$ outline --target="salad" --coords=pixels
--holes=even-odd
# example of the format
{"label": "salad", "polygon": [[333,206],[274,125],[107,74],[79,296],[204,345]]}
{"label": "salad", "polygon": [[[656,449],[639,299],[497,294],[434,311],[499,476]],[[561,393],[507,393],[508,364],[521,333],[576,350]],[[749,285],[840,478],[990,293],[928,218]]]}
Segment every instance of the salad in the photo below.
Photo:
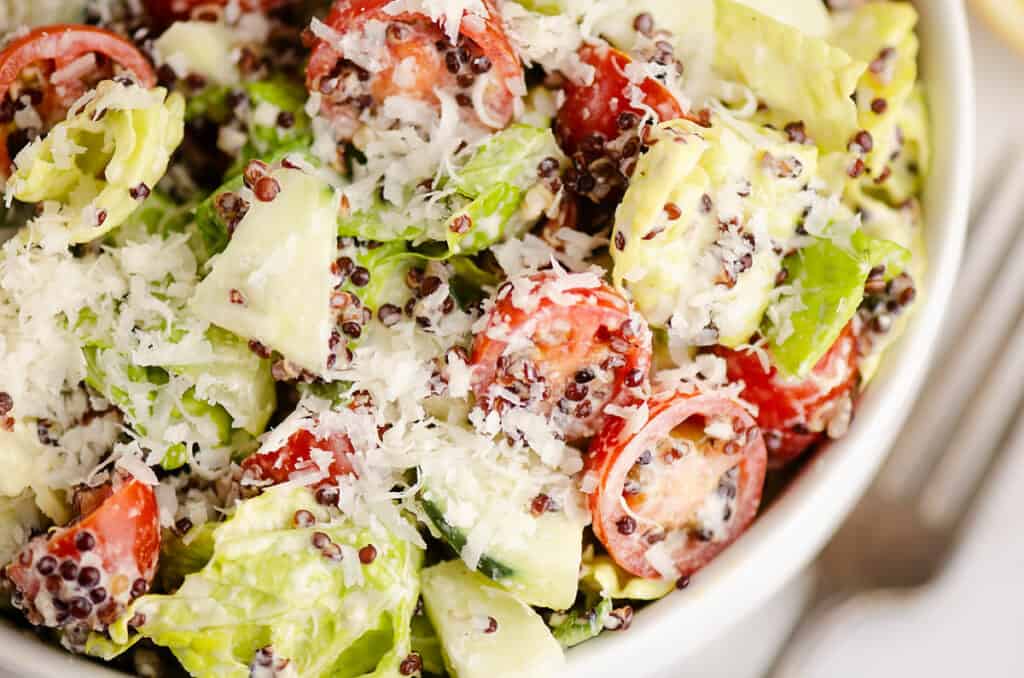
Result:
{"label": "salad", "polygon": [[145,676],[179,667],[193,676],[558,676],[568,648],[606,633],[626,633],[639,607],[679,591],[745,531],[758,513],[766,480],[847,432],[861,393],[910,314],[925,265],[919,195],[930,162],[927,113],[917,73],[916,11],[908,2],[814,0],[84,0],[77,2],[0,0],[0,220],[7,229],[0,260],[0,605],[8,617],[72,651]]}

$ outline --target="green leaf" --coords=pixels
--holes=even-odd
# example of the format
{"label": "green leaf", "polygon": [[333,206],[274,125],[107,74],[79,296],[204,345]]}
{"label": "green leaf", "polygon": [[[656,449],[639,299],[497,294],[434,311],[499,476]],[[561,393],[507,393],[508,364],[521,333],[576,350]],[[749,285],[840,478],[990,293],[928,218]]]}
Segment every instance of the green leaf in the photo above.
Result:
{"label": "green leaf", "polygon": [[473,254],[516,234],[519,224],[514,218],[522,202],[524,191],[508,183],[497,183],[487,189],[470,203],[455,213],[447,222],[446,237],[449,250],[452,254]]}
{"label": "green leaf", "polygon": [[[200,571],[186,576],[180,588],[172,595],[147,595],[136,600],[108,631],[115,647],[124,647],[140,636],[171,650],[188,672],[197,677],[247,678],[257,650],[271,645],[276,657],[287,658],[297,675],[313,677],[392,676],[411,649],[411,619],[418,600],[421,553],[414,546],[382,531],[363,530],[318,504],[309,488],[278,486],[240,504],[232,517],[213,528],[213,556]],[[326,557],[312,543],[313,532],[322,532],[344,549],[345,558],[358,558],[352,550],[373,544],[378,554],[372,563],[359,565],[359,577],[353,580],[344,564]],[[317,524],[307,528],[296,528],[294,515],[299,509],[313,513]],[[127,624],[135,614],[144,614],[146,622],[132,632]]]}
{"label": "green leaf", "polygon": [[857,107],[851,99],[866,65],[824,40],[804,34],[799,29],[776,20],[734,0],[716,0],[715,67],[724,77],[744,83],[778,116],[777,123],[803,121],[817,145],[829,150],[844,150],[850,138],[858,129]]}
{"label": "green leaf", "polygon": [[585,596],[581,605],[569,611],[563,620],[553,627],[552,632],[556,640],[565,648],[569,648],[599,635],[603,630],[613,608],[612,598],[606,597],[598,597],[596,603],[587,601]]}
{"label": "green leaf", "polygon": [[172,592],[181,586],[186,576],[199,571],[210,561],[214,553],[214,545],[213,534],[219,523],[208,522],[190,529],[184,536],[178,536],[172,532],[166,530],[162,539],[157,577],[163,591]]}
{"label": "green leaf", "polygon": [[163,88],[145,89],[104,80],[97,86],[95,95],[82,109],[56,125],[47,135],[24,149],[15,159],[16,171],[10,181],[14,197],[23,202],[56,202],[60,210],[47,214],[64,222],[71,243],[85,242],[101,236],[125,222],[142,204],[131,193],[141,184],[151,188],[163,177],[172,154],[183,139],[185,101],[179,94],[168,94]]}
{"label": "green leaf", "polygon": [[298,147],[308,151],[312,143],[311,122],[304,109],[308,95],[304,87],[292,80],[280,77],[270,79],[245,83],[242,88],[248,96],[250,111],[255,111],[262,105],[273,106],[281,112],[291,114],[293,121],[292,126],[284,128],[276,124],[276,120],[270,125],[258,124],[250,113],[248,129],[248,140],[238,157],[228,172],[229,176],[242,172],[249,161],[254,158],[264,158],[268,156],[283,156],[282,149]]}
{"label": "green leaf", "polygon": [[521,124],[516,124],[491,136],[483,145],[478,148],[469,160],[454,176],[453,185],[459,192],[468,197],[475,198],[487,192],[496,184],[508,184],[523,190],[536,182],[538,177],[538,165],[546,158],[553,158],[561,164],[564,158],[550,129]]}
{"label": "green leaf", "polygon": [[807,375],[835,342],[846,325],[853,317],[863,298],[865,281],[873,266],[886,265],[888,274],[896,275],[908,264],[910,253],[895,243],[875,239],[857,230],[850,237],[848,243],[841,243],[831,238],[816,238],[812,244],[799,250],[785,259],[784,266],[788,273],[788,281],[797,292],[779,301],[780,308],[788,305],[790,326],[783,337],[782,326],[769,324],[767,335],[771,341],[772,362],[788,375],[801,378]]}
{"label": "green leaf", "polygon": [[413,616],[411,626],[412,633],[411,644],[413,651],[418,652],[421,658],[424,672],[437,675],[443,675],[445,671],[440,640],[428,617],[424,612]]}

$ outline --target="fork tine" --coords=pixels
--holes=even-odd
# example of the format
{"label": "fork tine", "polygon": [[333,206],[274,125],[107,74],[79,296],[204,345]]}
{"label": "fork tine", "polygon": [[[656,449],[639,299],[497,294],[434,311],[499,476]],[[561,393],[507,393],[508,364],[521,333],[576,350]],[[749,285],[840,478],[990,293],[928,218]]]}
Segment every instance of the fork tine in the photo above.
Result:
{"label": "fork tine", "polygon": [[[986,471],[1005,448],[1001,443],[1024,397],[1024,315],[1018,321],[1006,351],[989,371],[980,390],[972,399],[970,407],[959,417],[959,425],[923,492],[920,503],[921,515],[932,527],[949,529],[963,513],[963,509],[983,479]],[[1024,435],[1024,424],[1018,424],[1015,436]]]}
{"label": "fork tine", "polygon": [[[1024,229],[1018,229],[1011,251],[1001,248],[1005,256],[986,297],[979,303],[976,298],[957,308],[976,308],[966,328],[957,341],[957,347],[940,354],[914,413],[900,437],[882,478],[881,489],[892,497],[919,491],[925,481],[929,466],[936,460],[928,452],[942,449],[955,423],[947,413],[963,411],[988,367],[993,363],[1024,302],[1024,259]],[[988,261],[972,257],[966,270],[974,281],[981,275],[976,270],[993,268]]]}
{"label": "fork tine", "polygon": [[[951,308],[970,308],[973,301],[980,298],[991,281],[996,266],[1001,259],[1012,239],[1024,213],[1024,153],[1015,148],[1010,156],[1012,163],[994,191],[982,215],[971,232],[965,262],[959,274],[955,291],[950,303]],[[945,321],[943,337],[940,341],[936,355],[942,355],[951,349],[965,329],[970,313],[959,315],[949,315]]]}

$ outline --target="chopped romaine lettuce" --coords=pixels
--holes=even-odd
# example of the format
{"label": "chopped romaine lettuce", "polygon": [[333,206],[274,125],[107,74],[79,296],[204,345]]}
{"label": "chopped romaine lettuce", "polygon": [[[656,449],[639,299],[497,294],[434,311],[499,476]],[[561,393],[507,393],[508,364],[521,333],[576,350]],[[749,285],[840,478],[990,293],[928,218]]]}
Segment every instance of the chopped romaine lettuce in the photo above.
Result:
{"label": "chopped romaine lettuce", "polygon": [[506,183],[496,183],[451,216],[447,222],[446,240],[451,254],[474,254],[510,236],[518,235],[525,223],[515,218],[523,199],[524,192],[516,186]]}
{"label": "chopped romaine lettuce", "polygon": [[59,123],[45,136],[23,149],[15,159],[16,171],[12,179],[15,198],[25,202],[55,201],[61,205],[57,213],[45,213],[40,219],[59,222],[66,227],[71,242],[85,242],[103,235],[124,222],[142,203],[142,199],[165,173],[171,155],[181,142],[184,131],[184,99],[161,88],[147,89],[114,81],[104,81],[99,84],[91,98],[79,109],[73,109],[65,121]]}
{"label": "chopped romaine lettuce", "polygon": [[800,31],[805,35],[820,38],[826,38],[831,28],[831,20],[825,4],[819,0],[738,0],[743,4],[748,6],[782,23],[792,26]]}
{"label": "chopped romaine lettuce", "polygon": [[154,367],[144,368],[133,365],[130,356],[95,345],[85,345],[83,352],[86,358],[87,372],[86,382],[114,404],[123,412],[129,427],[142,435],[169,444],[159,462],[166,469],[179,468],[188,461],[188,446],[201,443],[210,447],[230,446],[233,441],[233,427],[231,415],[221,405],[197,398],[196,387],[187,380],[176,381],[174,388],[167,388],[172,379],[165,369]]}
{"label": "chopped romaine lettuce", "polygon": [[410,210],[408,205],[396,206],[377,197],[371,207],[344,215],[339,220],[339,235],[381,241],[404,240],[420,243],[428,241],[447,242],[449,255],[472,254],[520,233],[536,216],[526,210],[526,194],[540,183],[538,165],[546,158],[554,158],[559,165],[565,161],[550,129],[517,124],[495,134],[471,154],[466,162],[442,188],[444,195],[439,201],[418,202],[416,210]]}
{"label": "chopped romaine lettuce", "polygon": [[245,83],[242,88],[247,97],[248,107],[243,119],[248,131],[247,140],[235,162],[228,172],[229,176],[242,172],[250,159],[279,155],[283,151],[295,147],[308,149],[312,143],[311,126],[310,120],[304,109],[308,94],[301,84],[279,77],[270,79]]}
{"label": "chopped romaine lettuce", "polygon": [[213,534],[219,523],[208,522],[190,529],[185,535],[179,536],[169,531],[165,531],[161,540],[157,577],[162,591],[170,593],[178,589],[187,575],[201,571],[214,555],[214,545]]}
{"label": "chopped romaine lettuce", "polygon": [[[317,503],[309,488],[280,485],[240,504],[232,516],[213,530],[213,556],[199,572],[187,575],[181,587],[172,595],[147,595],[140,598],[109,629],[112,645],[94,635],[87,650],[108,656],[142,636],[171,650],[191,675],[246,678],[260,650],[286,660],[298,676],[393,676],[410,651],[411,634],[410,623],[418,599],[421,552],[413,546],[384,532],[362,529]],[[307,511],[316,519],[311,527],[296,527],[296,512]],[[372,544],[376,553],[371,563],[362,563],[357,551]],[[339,558],[324,553],[338,548]]]}
{"label": "chopped romaine lettuce", "polygon": [[878,197],[893,206],[901,206],[922,192],[924,180],[928,175],[931,157],[931,150],[928,129],[928,113],[923,89],[917,85],[895,119],[895,133],[902,138],[902,146],[895,158],[890,158],[888,165],[890,172],[888,177],[876,183],[879,177],[865,178],[863,184],[865,192]]}
{"label": "chopped romaine lettuce", "polygon": [[521,124],[515,124],[495,134],[476,150],[466,164],[457,171],[452,183],[457,191],[471,198],[476,198],[491,190],[495,184],[505,184],[525,190],[538,180],[538,167],[543,159],[552,158],[561,165],[565,160],[550,129]]}
{"label": "chopped romaine lettuce", "polygon": [[166,369],[171,373],[192,379],[196,385],[195,394],[198,399],[219,405],[230,415],[234,428],[242,429],[255,436],[262,434],[276,406],[275,384],[271,375],[269,361],[258,356],[250,349],[246,341],[233,334],[212,325],[205,333],[213,351],[209,361],[197,363],[167,365]]}
{"label": "chopped romaine lettuce", "polygon": [[376,197],[371,207],[340,216],[338,220],[338,234],[342,236],[355,237],[384,242],[396,240],[411,241],[422,240],[427,233],[440,233],[441,214],[447,214],[448,210],[439,208],[436,223],[431,219],[411,218],[403,208],[399,208]]}
{"label": "chopped romaine lettuce", "polygon": [[572,647],[597,636],[605,629],[605,624],[609,620],[613,607],[613,603],[611,598],[599,596],[583,596],[578,607],[574,607],[564,614],[560,615],[554,615],[549,622],[552,627],[552,632],[556,640],[565,648]]}
{"label": "chopped romaine lettuce", "polygon": [[873,267],[885,265],[887,274],[894,275],[903,270],[909,260],[909,252],[895,243],[873,238],[857,230],[844,242],[839,238],[822,237],[786,258],[784,264],[792,291],[782,296],[776,306],[779,311],[767,329],[767,335],[771,341],[772,362],[788,375],[802,378],[808,374],[834,343],[846,325],[853,317],[863,297],[865,280]]}
{"label": "chopped romaine lettuce", "polygon": [[894,150],[898,150],[900,142],[896,128],[897,121],[914,87],[917,76],[918,40],[913,31],[917,20],[916,10],[907,2],[886,2],[882,3],[865,3],[842,17],[831,40],[854,58],[871,64],[861,77],[856,90],[856,97],[860,126],[872,135],[872,148],[864,155],[869,177],[879,177],[887,170]]}
{"label": "chopped romaine lettuce", "polygon": [[779,126],[802,120],[813,140],[825,150],[843,150],[858,127],[857,107],[851,99],[867,63],[852,58],[844,51],[819,38],[802,33],[799,29],[780,22],[735,0],[716,0],[715,33],[715,66],[722,75],[747,85],[766,103]]}

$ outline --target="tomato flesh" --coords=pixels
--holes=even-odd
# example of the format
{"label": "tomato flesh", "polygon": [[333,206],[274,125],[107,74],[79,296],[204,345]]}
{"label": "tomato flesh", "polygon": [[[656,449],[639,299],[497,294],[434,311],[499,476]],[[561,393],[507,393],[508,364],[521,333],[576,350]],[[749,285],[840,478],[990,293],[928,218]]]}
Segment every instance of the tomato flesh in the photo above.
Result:
{"label": "tomato flesh", "polygon": [[753,418],[735,402],[715,393],[669,392],[656,393],[647,403],[647,419],[639,426],[623,417],[609,417],[589,448],[584,478],[594,474],[598,486],[588,495],[595,534],[618,564],[632,574],[646,578],[690,576],[713,559],[748,527],[758,509],[766,470],[766,453],[763,439]]}
{"label": "tomato flesh", "polygon": [[40,135],[63,118],[71,104],[98,82],[124,72],[131,73],[145,88],[156,85],[156,76],[148,59],[131,43],[115,33],[91,26],[67,24],[40,27],[9,43],[0,53],[0,180],[9,174],[12,158],[28,140],[25,130],[17,130],[15,113],[24,106],[23,97],[27,97],[40,117],[42,128],[31,130]]}
{"label": "tomato flesh", "polygon": [[[632,60],[627,54],[608,46],[587,44],[579,50],[580,60],[596,69],[591,84],[580,84],[569,80],[565,87],[565,99],[557,114],[556,132],[564,150],[571,155],[582,150],[597,150],[623,133],[632,130],[646,114],[645,110],[632,104],[629,90],[634,86],[625,72]],[[642,103],[656,112],[660,122],[684,117],[684,113],[678,102],[668,89],[656,80],[647,77],[639,85]]]}
{"label": "tomato flesh", "polygon": [[335,432],[326,438],[317,438],[309,430],[299,430],[291,435],[285,444],[280,448],[271,452],[254,454],[245,459],[241,465],[244,473],[251,479],[275,484],[288,481],[296,474],[315,473],[321,470],[315,458],[315,450],[322,450],[332,456],[327,471],[328,477],[319,481],[314,487],[322,487],[334,483],[334,477],[353,473],[350,457],[354,449],[347,435]]}
{"label": "tomato flesh", "polygon": [[[435,106],[439,104],[437,90],[453,93],[459,105],[473,110],[484,124],[497,129],[508,125],[514,113],[517,90],[522,86],[523,73],[521,63],[506,34],[498,10],[490,0],[485,0],[488,17],[466,14],[461,23],[457,42],[452,44],[439,25],[423,14],[408,12],[393,15],[383,10],[389,0],[337,0],[324,23],[343,37],[353,35],[380,45],[381,53],[369,57],[343,54],[337,45],[317,38],[307,70],[307,88],[322,95],[322,114],[331,120],[340,136],[347,137],[354,133],[362,111],[376,108],[388,97],[403,96]],[[473,105],[473,95],[479,80],[483,89],[481,97],[483,112]],[[373,31],[381,28],[383,23],[383,40]],[[347,57],[363,61],[361,65]]]}
{"label": "tomato flesh", "polygon": [[473,373],[473,388],[478,404],[486,410],[524,407],[547,418],[570,441],[592,436],[601,426],[607,405],[628,406],[641,402],[646,396],[651,358],[651,333],[645,321],[634,312],[619,293],[592,274],[570,274],[548,271],[510,282],[500,289],[483,331],[476,335],[470,363]]}
{"label": "tomato flesh", "polygon": [[125,480],[119,478],[114,481],[112,490],[93,511],[71,525],[32,539],[7,567],[6,573],[16,590],[14,600],[33,624],[77,629],[102,630],[121,614],[130,602],[147,591],[155,573],[159,554],[160,535],[156,497],[152,487],[134,478]]}
{"label": "tomato flesh", "polygon": [[742,399],[758,407],[757,419],[765,438],[771,466],[777,467],[797,458],[813,445],[825,438],[830,423],[838,418],[850,416],[851,399],[858,373],[858,357],[857,342],[852,325],[848,325],[834,344],[806,378],[799,380],[786,379],[773,365],[766,372],[759,357],[752,352],[716,348],[716,353],[726,359],[728,380],[743,383]]}

